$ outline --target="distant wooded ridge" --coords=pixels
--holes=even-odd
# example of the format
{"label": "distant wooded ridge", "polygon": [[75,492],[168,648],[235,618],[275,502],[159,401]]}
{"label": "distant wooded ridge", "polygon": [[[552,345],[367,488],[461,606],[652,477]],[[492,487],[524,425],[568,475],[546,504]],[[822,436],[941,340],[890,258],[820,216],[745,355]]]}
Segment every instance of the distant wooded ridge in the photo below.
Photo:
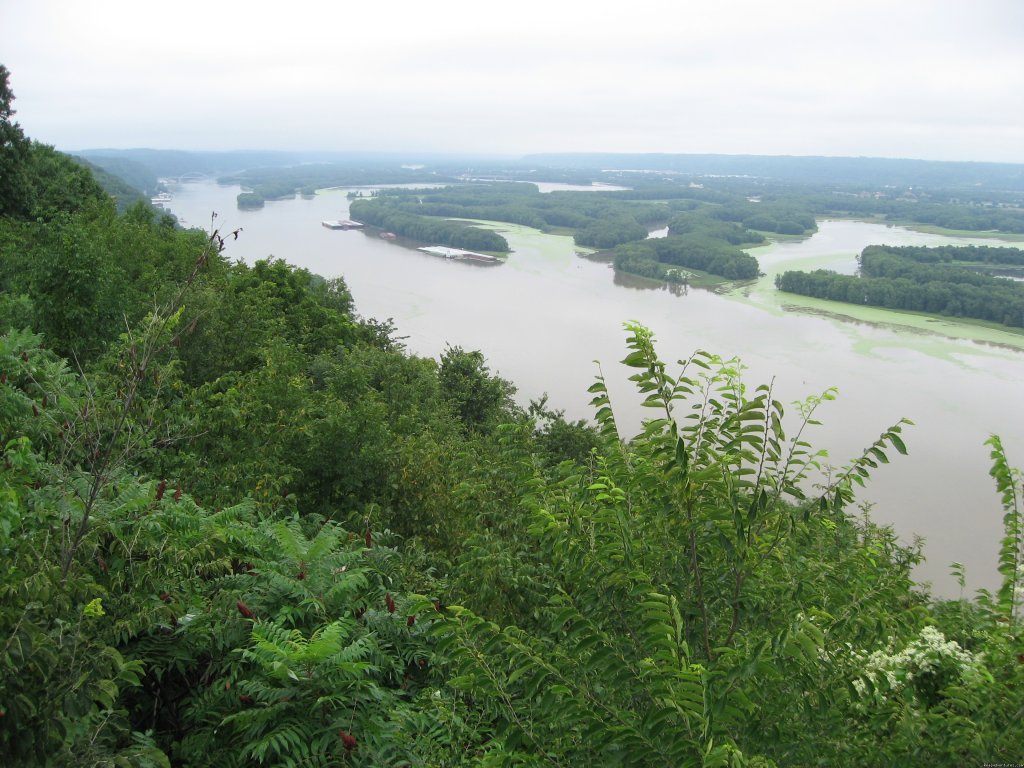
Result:
{"label": "distant wooded ridge", "polygon": [[[235,151],[217,152],[147,149],[89,149],[74,153],[106,168],[106,157],[138,162],[158,176],[177,176],[185,173],[226,174],[248,169],[289,167],[310,163],[334,163],[352,166],[423,165],[439,173],[472,172],[481,175],[504,172],[521,173],[539,169],[597,173],[603,170],[659,171],[696,176],[747,176],[793,183],[873,186],[983,187],[989,189],[1024,191],[1024,164],[853,157],[732,155],[716,154],[687,154],[549,153],[518,156],[431,153]],[[536,179],[548,180],[542,173]]]}
{"label": "distant wooded ridge", "polygon": [[524,163],[547,167],[675,172],[692,175],[746,175],[797,183],[820,184],[894,185],[961,186],[979,185],[1000,189],[1024,190],[1024,164],[855,157],[733,155],[717,154],[682,154],[546,153],[527,155],[521,159]]}
{"label": "distant wooded ridge", "polygon": [[517,158],[493,156],[416,153],[360,152],[327,152],[311,151],[299,152],[255,150],[221,151],[195,151],[140,148],[124,149],[99,149],[81,150],[72,152],[104,168],[108,158],[140,163],[159,176],[177,176],[187,173],[200,173],[208,175],[230,174],[249,169],[276,168],[328,163],[360,167],[376,167],[424,164],[439,165],[455,165],[464,169],[467,164],[487,163],[489,167],[495,163],[518,162]]}

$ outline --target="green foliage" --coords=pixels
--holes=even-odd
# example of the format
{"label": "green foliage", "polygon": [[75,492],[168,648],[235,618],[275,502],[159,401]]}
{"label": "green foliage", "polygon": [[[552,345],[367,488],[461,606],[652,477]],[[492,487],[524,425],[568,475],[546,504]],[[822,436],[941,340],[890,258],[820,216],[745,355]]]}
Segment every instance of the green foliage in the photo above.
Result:
{"label": "green foliage", "polygon": [[1010,467],[998,436],[992,436],[986,443],[992,447],[991,456],[993,463],[991,474],[995,481],[1005,514],[1003,519],[1004,535],[1000,546],[998,569],[1003,578],[998,594],[997,606],[1001,617],[1011,629],[1015,627],[1024,597],[1022,593],[1024,576],[1024,524],[1021,520],[1021,490],[1024,486],[1024,475],[1017,469]]}
{"label": "green foliage", "polygon": [[56,151],[53,147],[33,142],[31,149],[31,176],[32,218],[51,220],[63,213],[75,211],[91,206],[109,203],[109,197],[95,179],[91,171],[67,155]]}
{"label": "green foliage", "polygon": [[[108,203],[94,203],[74,212],[61,212],[50,220],[8,224],[7,237],[0,239],[0,252],[5,260],[0,269],[0,279],[9,293],[29,296],[32,304],[32,327],[46,335],[47,343],[61,354],[84,363],[96,358],[106,344],[116,339],[129,326],[141,321],[157,304],[169,300],[190,275],[209,238],[201,232],[176,230],[166,219],[157,219],[150,207],[140,204],[119,217]],[[211,270],[219,269],[219,255],[212,258]]]}
{"label": "green foliage", "polygon": [[[796,696],[818,695],[801,720],[821,737],[829,729],[818,713],[823,671],[818,652],[830,631],[847,637],[876,636],[875,620],[856,611],[866,597],[885,611],[907,595],[909,558],[885,535],[864,552],[845,553],[858,534],[842,511],[852,500],[851,486],[863,481],[891,447],[904,451],[898,423],[836,477],[816,500],[808,499],[804,487],[823,470],[822,457],[802,436],[819,404],[832,398],[831,392],[800,404],[797,436],[786,437],[783,408],[766,385],[747,395],[735,363],[697,352],[674,377],[656,355],[649,331],[632,325],[626,364],[638,372],[632,377],[649,405],[660,412],[629,447],[617,445],[613,412],[602,379],[592,387],[597,419],[609,440],[589,470],[577,465],[557,480],[534,469],[521,502],[532,518],[528,549],[539,548],[548,585],[540,622],[526,629],[493,624],[464,609],[453,609],[435,630],[460,673],[452,683],[486,702],[498,727],[492,757],[574,764],[742,764],[742,752],[792,758],[814,742],[804,733],[794,745],[749,725]],[[836,591],[827,585],[857,573],[857,588]],[[831,701],[833,725],[843,719],[842,697]]]}
{"label": "green foliage", "polygon": [[[427,725],[419,708],[437,711],[426,685],[434,680],[429,650],[401,592],[402,570],[396,551],[382,545],[388,536],[369,532],[356,538],[334,524],[271,520],[249,502],[209,513],[176,485],[132,477],[123,457],[143,455],[162,386],[176,386],[171,368],[158,370],[145,336],[125,338],[121,354],[132,361],[115,393],[106,389],[101,375],[85,390],[58,360],[32,346],[39,338],[24,334],[2,338],[0,405],[8,448],[0,481],[0,528],[5,567],[0,594],[0,624],[4,633],[0,753],[10,765],[59,763],[74,754],[86,764],[167,765],[166,752],[191,765],[236,765],[252,759],[273,764],[328,764],[343,756],[363,765],[402,765],[423,755],[456,765],[462,756],[448,729],[467,728],[454,708]],[[163,322],[152,325],[156,351],[171,349]],[[419,728],[420,742],[405,743],[397,728]],[[26,432],[51,450],[38,454]],[[340,732],[356,740],[350,750]]]}
{"label": "green foliage", "polygon": [[308,356],[334,350],[337,346],[354,340],[358,332],[350,316],[352,308],[351,296],[342,279],[327,281],[304,270],[292,267],[279,260],[260,260],[251,267],[239,262],[206,280],[188,299],[189,315],[195,320],[181,340],[180,355],[185,364],[184,377],[193,384],[211,381],[229,372],[246,373],[258,367],[269,348],[284,345]]}
{"label": "green foliage", "polygon": [[579,463],[586,463],[594,451],[598,449],[600,442],[599,434],[595,428],[582,420],[571,422],[566,420],[563,411],[547,408],[547,395],[538,400],[531,402],[528,414],[537,420],[537,430],[535,438],[538,450],[550,464],[558,464],[564,461]]}
{"label": "green foliage", "polygon": [[438,380],[442,396],[450,402],[459,420],[468,430],[487,431],[494,428],[509,412],[515,388],[511,383],[490,374],[482,354],[478,351],[466,352],[460,347],[448,347],[442,356],[438,376]]}
{"label": "green foliage", "polygon": [[[181,581],[191,568],[181,571],[166,542],[144,538],[134,528],[152,500],[151,490],[108,459],[114,446],[125,444],[104,424],[103,403],[80,385],[61,362],[34,346],[39,338],[8,335],[0,343],[5,382],[0,391],[7,448],[0,493],[4,501],[0,541],[5,565],[0,590],[0,622],[4,640],[0,668],[4,715],[0,731],[0,748],[7,764],[51,764],[73,759],[89,764],[115,758],[125,765],[166,765],[166,761],[142,733],[133,737],[121,695],[139,685],[143,664],[124,656],[122,642],[150,620],[149,578],[159,570]],[[167,557],[152,560],[144,554],[149,547],[162,549]]]}
{"label": "green foliage", "polygon": [[15,111],[12,105],[14,98],[9,82],[10,73],[5,66],[0,65],[0,216],[24,216],[29,212],[31,203],[28,182],[31,148],[31,144],[18,124],[11,121]]}
{"label": "green foliage", "polygon": [[[191,765],[243,765],[252,760],[273,765],[328,765],[346,756],[357,764],[380,765],[402,764],[420,745],[403,744],[396,732],[396,717],[403,721],[410,702],[431,679],[426,642],[398,589],[395,552],[374,541],[368,549],[360,538],[354,542],[342,529],[329,523],[307,538],[297,520],[273,524],[265,533],[250,531],[256,550],[276,555],[247,564],[248,572],[223,578],[209,617],[198,617],[183,631],[200,639],[217,630],[224,617],[244,631],[233,640],[235,647],[214,658],[197,686],[193,684],[177,711],[187,737],[181,741],[179,758]],[[175,684],[164,676],[161,687]]]}

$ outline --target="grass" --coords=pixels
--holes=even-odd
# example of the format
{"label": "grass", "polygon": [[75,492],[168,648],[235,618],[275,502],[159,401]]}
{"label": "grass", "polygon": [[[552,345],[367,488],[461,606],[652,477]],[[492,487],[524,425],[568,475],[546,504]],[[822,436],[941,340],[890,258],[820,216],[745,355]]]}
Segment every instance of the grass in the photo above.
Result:
{"label": "grass", "polygon": [[[1014,341],[1005,342],[1006,346],[1018,348],[1024,347],[1024,328],[1008,326],[1000,323],[973,318],[829,299],[785,292],[776,289],[786,305],[802,307],[801,311],[808,311],[850,318],[858,322],[880,325],[899,325],[904,327],[931,330],[954,337],[971,339],[988,343],[1001,343],[979,334],[984,330],[1015,337]],[[950,332],[949,327],[962,329],[961,333]],[[932,324],[939,324],[946,327],[940,330]],[[979,331],[971,332],[972,327]]]}
{"label": "grass", "polygon": [[895,221],[893,223],[922,233],[942,235],[953,237],[960,237],[990,239],[996,239],[1013,242],[1024,242],[1024,234],[1003,232],[994,230],[977,231],[971,230],[957,230],[911,222]]}

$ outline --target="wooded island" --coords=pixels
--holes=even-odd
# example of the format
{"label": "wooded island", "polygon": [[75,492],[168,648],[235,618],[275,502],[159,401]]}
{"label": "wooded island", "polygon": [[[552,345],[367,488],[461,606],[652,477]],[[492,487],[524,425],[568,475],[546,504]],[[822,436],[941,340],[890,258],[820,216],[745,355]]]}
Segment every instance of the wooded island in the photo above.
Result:
{"label": "wooded island", "polygon": [[776,277],[776,285],[780,290],[830,300],[955,317],[979,319],[1015,328],[1024,327],[1024,284],[1020,280],[999,276],[995,273],[1024,276],[1024,250],[1015,248],[970,246],[908,247],[870,246],[859,255],[859,276],[853,276],[822,270],[810,272],[788,271]]}

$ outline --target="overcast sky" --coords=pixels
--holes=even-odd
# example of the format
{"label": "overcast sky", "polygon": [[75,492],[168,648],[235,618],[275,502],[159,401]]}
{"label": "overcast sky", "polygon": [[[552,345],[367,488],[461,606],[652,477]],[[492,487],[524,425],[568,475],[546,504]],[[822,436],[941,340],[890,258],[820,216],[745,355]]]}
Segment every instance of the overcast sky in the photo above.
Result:
{"label": "overcast sky", "polygon": [[853,155],[1024,162],[1024,3],[1020,0],[779,0],[569,1],[341,0],[322,2],[84,0],[0,0],[0,61],[10,69],[18,120],[28,135],[66,150],[102,147],[148,147],[196,149],[295,149],[523,153],[547,151],[580,151]]}

